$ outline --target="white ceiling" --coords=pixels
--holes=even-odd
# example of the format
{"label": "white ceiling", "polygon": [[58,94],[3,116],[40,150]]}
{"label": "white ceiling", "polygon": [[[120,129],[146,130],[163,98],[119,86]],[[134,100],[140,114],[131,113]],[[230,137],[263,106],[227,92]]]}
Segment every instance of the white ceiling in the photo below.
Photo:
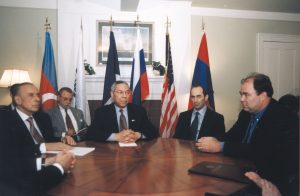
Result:
{"label": "white ceiling", "polygon": [[[187,1],[192,3],[192,7],[216,8],[227,9],[242,10],[261,11],[270,12],[274,12],[295,13],[300,14],[300,0],[166,0],[169,1]],[[17,0],[0,0],[0,6],[25,7],[37,7],[54,9],[57,8],[57,0],[21,0],[23,1]],[[95,0],[76,0],[79,1],[86,1],[97,2],[101,4],[103,3],[109,5],[113,2],[116,4],[119,4],[119,9],[122,11],[136,11],[138,3],[141,1],[157,1],[155,0]]]}
{"label": "white ceiling", "polygon": [[220,8],[227,9],[246,10],[260,11],[273,12],[277,12],[296,13],[300,14],[300,0],[191,0],[192,2],[192,6],[195,7],[199,7]]}

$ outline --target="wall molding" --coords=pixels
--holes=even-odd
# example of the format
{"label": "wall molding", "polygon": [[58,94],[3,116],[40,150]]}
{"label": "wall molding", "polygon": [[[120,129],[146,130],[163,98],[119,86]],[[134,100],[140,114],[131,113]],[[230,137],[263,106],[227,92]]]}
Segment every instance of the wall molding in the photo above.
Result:
{"label": "wall molding", "polygon": [[300,14],[288,13],[272,12],[254,11],[244,10],[224,9],[211,8],[197,7],[192,7],[191,10],[191,15],[194,16],[212,16],[230,18],[250,19],[263,20],[287,21],[296,22],[300,22]]}

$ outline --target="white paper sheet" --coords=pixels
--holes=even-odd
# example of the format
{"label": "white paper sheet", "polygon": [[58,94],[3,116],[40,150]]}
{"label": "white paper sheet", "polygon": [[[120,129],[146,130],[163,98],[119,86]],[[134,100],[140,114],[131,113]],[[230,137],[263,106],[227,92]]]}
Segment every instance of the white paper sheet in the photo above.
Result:
{"label": "white paper sheet", "polygon": [[138,145],[134,142],[130,143],[123,143],[119,142],[119,146],[122,147],[135,147]]}
{"label": "white paper sheet", "polygon": [[[95,151],[95,148],[85,147],[73,147],[72,150],[69,150],[74,153],[75,156],[83,156],[93,151],[94,149]],[[61,151],[47,151],[46,153],[58,154]]]}

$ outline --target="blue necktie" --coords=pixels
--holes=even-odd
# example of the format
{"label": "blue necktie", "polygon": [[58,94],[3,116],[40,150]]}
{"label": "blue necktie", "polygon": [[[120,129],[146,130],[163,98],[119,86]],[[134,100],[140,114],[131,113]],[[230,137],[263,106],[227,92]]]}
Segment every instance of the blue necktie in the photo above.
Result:
{"label": "blue necktie", "polygon": [[246,134],[242,141],[242,143],[250,143],[250,142],[252,135],[254,127],[256,120],[254,113],[252,116],[251,114],[251,118],[247,129]]}
{"label": "blue necktie", "polygon": [[192,139],[196,141],[197,141],[198,129],[199,120],[198,118],[199,112],[196,112],[195,115],[194,119],[191,125],[191,131]]}

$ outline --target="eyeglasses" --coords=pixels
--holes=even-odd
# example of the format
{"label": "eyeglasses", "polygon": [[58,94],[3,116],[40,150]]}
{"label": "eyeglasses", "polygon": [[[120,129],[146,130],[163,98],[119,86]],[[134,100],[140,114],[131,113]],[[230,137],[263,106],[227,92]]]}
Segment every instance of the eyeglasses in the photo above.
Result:
{"label": "eyeglasses", "polygon": [[113,91],[119,95],[123,95],[127,96],[130,95],[131,91],[130,90],[124,91],[118,90]]}

